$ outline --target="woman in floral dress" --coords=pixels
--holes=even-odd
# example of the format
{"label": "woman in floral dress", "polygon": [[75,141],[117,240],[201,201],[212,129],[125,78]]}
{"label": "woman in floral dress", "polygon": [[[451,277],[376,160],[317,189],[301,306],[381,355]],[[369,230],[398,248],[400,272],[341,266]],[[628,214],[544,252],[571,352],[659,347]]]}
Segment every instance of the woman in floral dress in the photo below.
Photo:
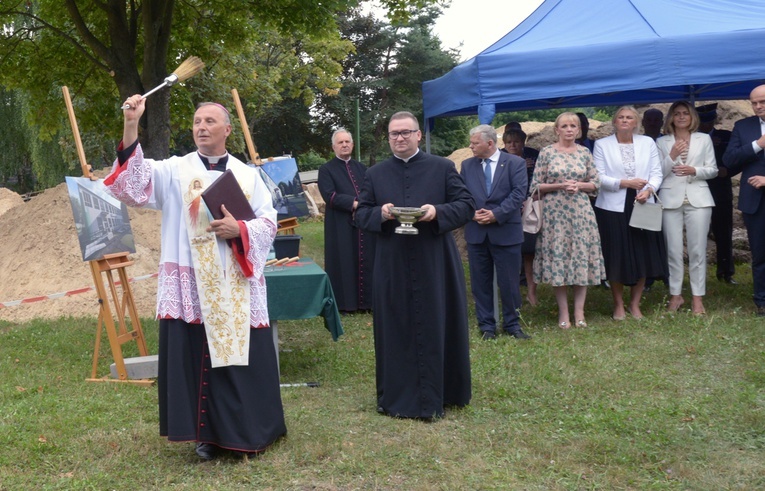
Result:
{"label": "woman in floral dress", "polygon": [[575,326],[586,327],[584,307],[588,285],[598,285],[606,277],[597,224],[589,197],[596,195],[601,183],[589,149],[574,143],[580,132],[580,120],[574,113],[566,112],[558,116],[554,127],[559,142],[541,149],[530,186],[533,194],[538,188],[543,196],[543,222],[534,261],[534,277],[536,282],[550,284],[554,289],[559,311],[558,316],[558,327],[565,329],[570,327],[568,304],[568,286],[573,286]]}

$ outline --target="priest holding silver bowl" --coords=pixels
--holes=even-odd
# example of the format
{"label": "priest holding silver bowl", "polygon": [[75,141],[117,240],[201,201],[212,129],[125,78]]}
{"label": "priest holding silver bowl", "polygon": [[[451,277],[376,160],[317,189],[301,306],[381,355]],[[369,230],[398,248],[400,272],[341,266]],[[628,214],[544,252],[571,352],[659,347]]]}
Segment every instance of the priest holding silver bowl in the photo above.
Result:
{"label": "priest holding silver bowl", "polygon": [[475,211],[474,200],[451,160],[421,152],[417,146],[422,136],[417,119],[408,111],[392,115],[388,127],[388,139],[393,156],[367,169],[355,216],[356,224],[364,231],[376,234],[373,295],[374,341],[376,361],[377,411],[388,416],[429,420],[442,418],[446,407],[464,407],[471,399],[467,297],[463,264],[451,232],[471,221]]}

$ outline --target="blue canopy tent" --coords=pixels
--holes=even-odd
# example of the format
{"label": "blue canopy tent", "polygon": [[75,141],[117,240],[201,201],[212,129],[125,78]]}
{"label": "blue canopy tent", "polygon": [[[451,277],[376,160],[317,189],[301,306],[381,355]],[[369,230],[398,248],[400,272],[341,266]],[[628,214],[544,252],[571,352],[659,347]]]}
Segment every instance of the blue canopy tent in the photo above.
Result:
{"label": "blue canopy tent", "polygon": [[761,0],[545,0],[531,15],[496,43],[439,78],[423,83],[423,102],[427,144],[436,117],[477,114],[481,123],[490,123],[496,113],[520,110],[668,102],[680,99],[693,100],[746,99],[751,89],[765,81],[765,2]]}

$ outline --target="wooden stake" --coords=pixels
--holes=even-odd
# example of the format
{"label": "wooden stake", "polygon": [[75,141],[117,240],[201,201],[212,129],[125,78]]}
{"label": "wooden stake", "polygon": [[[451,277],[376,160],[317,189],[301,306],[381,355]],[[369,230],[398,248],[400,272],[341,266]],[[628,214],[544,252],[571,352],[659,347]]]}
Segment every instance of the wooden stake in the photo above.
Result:
{"label": "wooden stake", "polygon": [[251,161],[254,165],[262,165],[263,163],[258,154],[250,133],[249,127],[247,123],[243,108],[236,88],[231,90],[234,100],[237,112],[242,128]]}
{"label": "wooden stake", "polygon": [[81,165],[84,177],[94,181],[98,179],[91,172],[91,166],[87,162],[80,136],[79,130],[70,96],[67,86],[63,86],[62,89],[72,130],[78,155]]}

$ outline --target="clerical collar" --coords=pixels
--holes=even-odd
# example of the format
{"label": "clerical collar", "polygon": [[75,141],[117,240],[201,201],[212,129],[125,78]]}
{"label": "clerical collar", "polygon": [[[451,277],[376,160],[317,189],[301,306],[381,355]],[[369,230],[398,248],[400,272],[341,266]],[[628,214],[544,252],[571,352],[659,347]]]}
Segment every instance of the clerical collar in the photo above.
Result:
{"label": "clerical collar", "polygon": [[201,153],[197,152],[206,169],[224,172],[226,169],[229,155],[227,153],[223,155],[219,156],[205,156]]}
{"label": "clerical collar", "polygon": [[342,161],[347,165],[350,161],[353,158],[350,156],[346,159],[345,159],[340,156],[336,154],[336,158],[337,158]]}
{"label": "clerical collar", "polygon": [[415,152],[410,156],[406,158],[401,157],[398,155],[394,154],[395,157],[407,163],[419,153],[419,148],[417,148]]}

